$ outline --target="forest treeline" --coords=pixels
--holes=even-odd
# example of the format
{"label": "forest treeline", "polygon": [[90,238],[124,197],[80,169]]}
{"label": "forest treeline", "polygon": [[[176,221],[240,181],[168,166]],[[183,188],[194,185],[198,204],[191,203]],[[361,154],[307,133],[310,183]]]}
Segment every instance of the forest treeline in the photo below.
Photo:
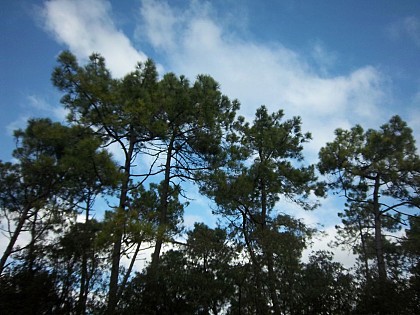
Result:
{"label": "forest treeline", "polygon": [[[312,136],[302,131],[300,117],[286,119],[282,110],[270,113],[264,105],[258,108],[252,123],[237,115],[240,104],[221,93],[218,83],[209,75],[199,75],[194,82],[170,72],[159,77],[152,59],[140,64],[122,79],[113,79],[100,54],[93,54],[83,67],[70,52],[64,51],[58,58],[58,63],[52,74],[52,82],[63,94],[62,103],[69,112],[66,125],[46,118],[29,120],[25,129],[15,131],[16,145],[13,162],[0,162],[0,206],[4,248],[0,263],[0,309],[2,314],[357,314],[420,314],[420,162],[411,128],[397,115],[379,128],[365,130],[359,124],[348,130],[336,129],[334,140],[321,148],[317,165],[306,165],[302,148]],[[309,211],[315,210],[331,194],[339,194],[346,204],[336,212],[342,220],[334,245],[352,251],[357,257],[355,265],[348,270],[334,260],[331,251],[314,252],[307,261],[302,261],[302,253],[318,230],[290,215],[297,206]],[[202,195],[212,200],[219,225],[213,228],[198,222],[188,231],[183,226],[183,211],[192,197],[186,187],[196,185]],[[153,251],[143,271],[136,271],[134,266],[145,248]],[[111,155],[111,151],[123,153],[118,160]]]}

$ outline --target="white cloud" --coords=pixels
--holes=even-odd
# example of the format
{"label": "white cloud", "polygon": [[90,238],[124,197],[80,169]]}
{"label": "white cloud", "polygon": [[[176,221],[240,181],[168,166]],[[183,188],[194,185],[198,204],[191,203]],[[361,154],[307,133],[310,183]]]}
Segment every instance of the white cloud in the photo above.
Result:
{"label": "white cloud", "polygon": [[[221,17],[216,18],[210,4],[191,1],[188,8],[182,11],[163,1],[142,1],[140,12],[141,22],[136,32],[138,41],[149,44],[165,57],[169,69],[179,74],[184,74],[193,80],[199,73],[208,73],[221,83],[222,91],[232,98],[238,98],[242,104],[241,114],[251,119],[257,107],[264,104],[271,110],[285,109],[286,117],[297,115],[302,116],[305,131],[312,132],[314,140],[307,148],[311,161],[316,157],[318,149],[328,140],[332,139],[334,129],[374,120],[382,123],[378,108],[385,99],[385,92],[386,81],[378,70],[371,66],[366,66],[340,76],[327,76],[323,68],[333,64],[337,57],[317,41],[306,57],[278,43],[263,44],[250,41],[246,41],[224,28],[226,20]],[[110,4],[106,1],[92,0],[83,1],[53,0],[44,3],[45,27],[53,33],[56,39],[65,44],[80,58],[85,58],[94,51],[100,52],[107,59],[107,64],[116,76],[120,76],[132,70],[136,62],[145,58],[144,54],[136,50],[128,38],[115,25],[112,19]],[[319,64],[318,70],[309,65],[310,58],[316,59]]]}
{"label": "white cloud", "polygon": [[[1,255],[3,255],[10,241],[10,235],[7,231],[9,227],[8,228],[8,224],[10,224],[10,229],[11,229],[13,233],[14,231],[15,226],[13,222],[8,223],[6,219],[2,218],[2,220],[0,220],[0,227],[1,231],[0,236],[0,251]],[[17,247],[22,248],[26,246],[30,243],[31,239],[31,236],[29,232],[25,231],[20,233],[15,243],[14,248],[14,249],[19,248]],[[12,260],[9,256],[8,262]]]}
{"label": "white cloud", "polygon": [[[184,226],[189,230],[193,228],[195,223],[202,222],[204,222],[205,221],[203,217],[199,215],[188,214],[184,216]],[[208,223],[209,222],[205,223],[208,224]]]}
{"label": "white cloud", "polygon": [[[132,275],[136,272],[141,272],[151,261],[151,255],[153,254],[154,250],[154,246],[148,242],[147,243],[143,243],[135,259],[135,262],[133,266]],[[129,266],[133,258],[134,253],[134,249],[131,249],[131,250],[124,254],[121,258],[121,265],[128,269]],[[162,253],[166,251],[167,251],[170,246],[164,245],[162,251]]]}
{"label": "white cloud", "polygon": [[420,21],[417,17],[411,16],[406,17],[406,18],[399,20],[391,25],[389,27],[387,30],[388,34],[391,38],[395,40],[399,40],[405,38],[410,39],[416,46],[420,47]]}
{"label": "white cloud", "polygon": [[174,49],[176,43],[176,39],[172,30],[177,26],[178,22],[177,14],[172,10],[167,3],[158,3],[154,4],[150,1],[144,1],[143,6],[142,23],[145,27],[139,27],[136,31],[136,36],[140,38],[147,37],[147,38],[155,48],[165,50]]}
{"label": "white cloud", "polygon": [[322,74],[327,75],[330,69],[336,62],[338,58],[336,54],[327,50],[323,43],[319,40],[316,40],[313,45],[312,49],[311,56]]}
{"label": "white cloud", "polygon": [[51,105],[46,99],[37,95],[30,95],[26,97],[26,103],[21,107],[25,108],[24,113],[19,116],[18,118],[11,122],[6,126],[7,133],[13,136],[13,132],[18,129],[25,129],[27,125],[28,120],[35,117],[50,117],[61,122],[65,121],[68,111],[64,107],[59,105],[55,106]]}
{"label": "white cloud", "polygon": [[336,239],[337,232],[334,226],[342,224],[337,214],[338,212],[342,211],[344,199],[338,197],[330,196],[329,198],[321,200],[322,206],[313,211],[306,211],[296,204],[291,202],[283,201],[278,204],[277,208],[280,212],[284,212],[295,218],[300,219],[308,228],[315,228],[321,233],[316,233],[311,241],[312,243],[302,252],[302,260],[307,263],[312,252],[321,251],[331,251],[334,255],[334,260],[342,263],[345,268],[349,268],[353,266],[355,262],[355,256],[350,249],[345,249],[336,246],[332,247],[329,245]]}
{"label": "white cloud", "polygon": [[60,121],[65,121],[68,114],[69,113],[67,109],[60,105],[56,106],[51,105],[46,99],[37,95],[30,95],[27,97],[29,104],[29,106],[36,110],[41,112],[49,117],[51,117]]}
{"label": "white cloud", "polygon": [[[333,138],[333,130],[339,127],[348,127],[358,123],[382,124],[388,113],[378,109],[386,102],[388,81],[378,69],[368,65],[337,76],[327,76],[324,68],[336,62],[337,56],[329,52],[321,44],[316,44],[313,51],[309,51],[307,56],[289,49],[278,43],[263,44],[251,41],[246,41],[224,28],[223,17],[214,18],[207,4],[200,9],[198,2],[192,0],[190,9],[180,12],[161,1],[144,1],[141,8],[141,17],[143,22],[140,27],[147,41],[158,50],[163,47],[169,68],[177,73],[186,75],[193,80],[197,74],[204,73],[212,75],[221,85],[223,92],[232,98],[238,98],[242,103],[241,114],[251,119],[257,107],[264,104],[271,110],[285,109],[286,118],[297,114],[302,117],[305,131],[312,132],[314,140],[308,148],[308,155],[314,159],[320,147]],[[319,65],[318,69],[310,66],[311,58],[317,58]],[[167,44],[163,44],[164,38],[169,40]]]}
{"label": "white cloud", "polygon": [[302,256],[304,261],[307,262],[309,257],[312,252],[321,251],[328,251],[333,252],[334,256],[334,260],[340,262],[345,268],[349,268],[353,267],[356,261],[356,256],[353,254],[351,249],[345,249],[338,247],[331,248],[328,244],[335,240],[337,232],[334,226],[330,226],[324,230],[325,236],[316,237],[313,239],[313,243],[309,248],[305,249]]}
{"label": "white cloud", "polygon": [[7,134],[12,136],[15,130],[25,128],[26,125],[28,120],[31,117],[24,115],[22,116],[21,116],[17,119],[13,121],[6,125]]}
{"label": "white cloud", "polygon": [[145,54],[135,49],[127,36],[115,26],[111,16],[111,6],[108,1],[90,0],[52,0],[44,3],[43,14],[45,21],[45,28],[54,35],[57,41],[66,45],[80,59],[86,60],[93,52],[98,52],[105,57],[107,65],[115,77],[120,77],[133,70],[137,62],[146,60]]}

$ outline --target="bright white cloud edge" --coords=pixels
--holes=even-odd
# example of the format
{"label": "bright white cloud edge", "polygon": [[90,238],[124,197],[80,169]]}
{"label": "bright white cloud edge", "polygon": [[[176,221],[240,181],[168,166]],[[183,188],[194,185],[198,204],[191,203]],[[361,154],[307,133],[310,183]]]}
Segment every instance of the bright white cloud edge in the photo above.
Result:
{"label": "bright white cloud edge", "polygon": [[146,55],[135,49],[129,39],[121,30],[117,29],[112,19],[111,12],[111,6],[107,1],[93,0],[74,1],[70,0],[57,0],[55,1],[46,1],[42,10],[45,21],[45,27],[55,38],[59,42],[65,45],[80,59],[85,60],[94,52],[99,53],[105,57],[109,68],[114,76],[121,77],[133,70],[137,63],[146,60]]}

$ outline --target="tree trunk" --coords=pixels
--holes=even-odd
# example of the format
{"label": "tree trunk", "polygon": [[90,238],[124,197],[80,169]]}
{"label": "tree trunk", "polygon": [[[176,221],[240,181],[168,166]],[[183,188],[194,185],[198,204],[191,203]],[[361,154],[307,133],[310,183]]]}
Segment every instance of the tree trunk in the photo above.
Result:
{"label": "tree trunk", "polygon": [[269,292],[275,314],[280,314],[280,303],[278,299],[276,287],[275,282],[276,276],[274,271],[273,252],[270,248],[270,245],[267,245],[267,239],[266,235],[267,229],[266,230],[267,224],[267,196],[266,187],[262,179],[261,181],[261,227],[261,233],[263,249],[263,252],[267,262],[267,267],[269,279],[268,279],[267,283],[269,290]]}
{"label": "tree trunk", "polygon": [[149,293],[149,295],[153,300],[153,298],[158,290],[158,270],[160,259],[160,255],[163,243],[164,236],[166,231],[167,219],[169,187],[170,187],[171,163],[174,141],[175,143],[175,131],[171,137],[170,141],[168,145],[166,160],[165,165],[164,180],[162,185],[162,189],[160,197],[159,214],[158,228],[157,230],[155,247],[153,252],[149,271],[147,277],[147,282],[146,289]]}
{"label": "tree trunk", "polygon": [[[88,282],[87,259],[87,255],[86,250],[89,250],[84,248],[82,255],[81,272],[80,285],[78,301],[77,308],[77,314],[83,315],[86,314],[86,307],[88,288]],[[88,194],[86,204],[86,210],[85,219],[84,232],[86,236],[89,228],[89,216],[91,201],[91,195],[89,191]]]}
{"label": "tree trunk", "polygon": [[271,250],[267,250],[266,253],[267,266],[269,279],[268,280],[268,284],[270,295],[270,297],[272,301],[273,307],[275,314],[281,314],[280,309],[280,303],[277,295],[277,291],[275,283],[276,275],[274,271],[274,269],[273,254]]}
{"label": "tree trunk", "polygon": [[87,289],[86,285],[87,271],[87,259],[85,254],[83,254],[82,258],[81,273],[80,285],[78,301],[77,309],[78,307],[77,313],[81,315],[84,315],[86,312],[86,300],[87,296],[86,293]]}
{"label": "tree trunk", "polygon": [[358,219],[358,226],[361,239],[362,253],[362,261],[364,265],[365,276],[367,281],[369,281],[371,280],[369,267],[368,257],[367,248],[365,237],[363,233],[363,227],[361,224],[360,219]]}
{"label": "tree trunk", "polygon": [[[122,240],[125,221],[124,221],[121,226],[117,226],[115,230],[115,237],[112,255],[112,263],[109,287],[108,298],[107,315],[111,315],[115,314],[115,310],[118,303],[118,282],[120,262],[122,245]],[[126,203],[128,194],[130,177],[131,175],[131,161],[133,156],[134,148],[136,142],[134,136],[131,136],[128,150],[125,159],[124,174],[124,178],[122,183],[119,204],[119,210],[125,212],[126,208]]]}
{"label": "tree trunk", "polygon": [[163,242],[163,239],[166,231],[168,206],[169,189],[170,185],[171,165],[172,155],[175,139],[176,133],[174,132],[172,136],[168,145],[167,155],[166,159],[165,168],[165,173],[161,196],[159,211],[159,224],[157,234],[156,242],[154,251],[152,255],[151,268],[151,273],[153,279],[157,270],[159,264],[160,254]]}
{"label": "tree trunk", "polygon": [[28,252],[26,257],[26,261],[27,267],[30,275],[34,272],[35,258],[36,259],[35,251],[36,235],[36,227],[38,216],[38,210],[39,212],[38,208],[34,213],[32,226],[31,227],[31,239],[29,244],[28,245]]}
{"label": "tree trunk", "polygon": [[125,287],[127,283],[135,262],[141,246],[141,243],[138,243],[136,247],[135,251],[131,260],[130,263],[129,267],[121,283],[119,290],[118,291],[117,298],[119,301],[123,293],[124,287]]}
{"label": "tree trunk", "polygon": [[250,255],[255,282],[256,290],[255,298],[255,302],[256,314],[266,314],[268,310],[265,306],[266,302],[263,296],[263,290],[260,277],[261,268],[253,249],[247,233],[246,225],[247,217],[245,211],[242,215],[243,219],[242,226],[242,230],[246,246],[248,251]]}
{"label": "tree trunk", "polygon": [[[117,305],[118,280],[120,263],[122,243],[122,234],[121,227],[117,227],[115,233],[115,239],[113,247],[112,258],[112,263],[110,279],[108,297],[108,301],[107,314],[110,315],[114,314],[115,309]],[[120,209],[124,210],[127,191],[127,184],[122,184],[125,186],[122,190],[122,194],[120,200]]]}
{"label": "tree trunk", "polygon": [[379,198],[379,193],[380,179],[379,174],[375,177],[374,191],[373,194],[373,207],[374,215],[375,237],[375,246],[377,263],[380,286],[384,285],[387,279],[387,275],[385,262],[383,249],[382,226],[382,216],[380,211]]}
{"label": "tree trunk", "polygon": [[28,205],[24,210],[22,214],[20,215],[18,223],[8,244],[4,252],[0,261],[0,275],[2,274],[6,265],[7,260],[11,254],[13,250],[13,248],[22,230],[25,222],[28,216],[30,209]]}

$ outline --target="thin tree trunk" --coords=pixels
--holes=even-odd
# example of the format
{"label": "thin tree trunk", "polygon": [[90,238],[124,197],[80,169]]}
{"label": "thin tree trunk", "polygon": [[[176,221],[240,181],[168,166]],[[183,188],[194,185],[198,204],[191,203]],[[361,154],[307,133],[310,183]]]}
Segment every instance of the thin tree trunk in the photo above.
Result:
{"label": "thin tree trunk", "polygon": [[[115,238],[112,255],[112,263],[109,287],[108,298],[107,314],[111,315],[115,314],[116,307],[118,303],[118,282],[122,243],[123,231],[125,223],[124,221],[121,226],[117,226],[115,230]],[[126,156],[125,160],[124,173],[124,179],[122,183],[120,198],[119,203],[119,210],[125,212],[126,208],[126,204],[128,193],[128,189],[131,172],[131,160],[133,156],[135,142],[135,138],[133,135],[130,140],[129,147]]]}
{"label": "thin tree trunk", "polygon": [[132,258],[128,269],[123,279],[119,289],[118,292],[117,298],[119,301],[123,293],[123,291],[127,283],[135,262],[140,249],[141,243],[138,243],[136,247],[135,251]]}
{"label": "thin tree trunk", "polygon": [[266,258],[267,264],[268,275],[269,277],[268,281],[268,285],[271,301],[272,299],[273,308],[276,314],[280,314],[280,303],[278,299],[276,287],[275,282],[276,276],[274,270],[273,253],[271,249],[270,250],[270,245],[267,245],[267,239],[266,235],[267,231],[266,226],[267,228],[267,196],[266,187],[262,179],[261,182],[261,227],[261,236],[263,239],[263,251]]}
{"label": "thin tree trunk", "polygon": [[359,231],[361,239],[361,243],[363,256],[362,258],[364,266],[365,272],[365,276],[367,281],[370,281],[370,273],[368,259],[366,242],[365,237],[363,233],[363,228],[360,222],[360,218],[358,221],[358,223]]}
{"label": "thin tree trunk", "polygon": [[153,299],[158,289],[158,270],[160,259],[160,254],[163,244],[163,240],[166,230],[167,218],[169,190],[170,181],[171,163],[173,147],[175,140],[175,131],[171,137],[168,147],[165,165],[164,180],[162,186],[162,191],[160,196],[159,217],[158,227],[155,246],[151,261],[150,268],[147,276],[147,280],[146,291],[150,292],[149,296]]}
{"label": "thin tree trunk", "polygon": [[269,279],[268,280],[268,285],[270,293],[270,295],[273,305],[273,307],[275,314],[281,314],[280,309],[280,303],[278,298],[277,293],[275,282],[276,276],[274,270],[273,254],[271,250],[267,250],[266,252],[267,266]]}
{"label": "thin tree trunk", "polygon": [[260,275],[261,269],[253,249],[246,230],[246,213],[242,213],[243,220],[242,225],[242,230],[246,246],[250,256],[252,264],[255,281],[256,289],[255,301],[255,306],[257,314],[266,314],[267,310],[265,306],[265,302],[263,296],[263,290],[261,282]]}
{"label": "thin tree trunk", "polygon": [[77,313],[81,315],[83,315],[86,313],[86,309],[87,293],[86,295],[87,288],[86,284],[87,274],[87,259],[85,254],[84,253],[82,257],[81,274],[80,285],[78,301],[78,307],[77,305],[78,310]]}
{"label": "thin tree trunk", "polygon": [[152,255],[151,268],[151,276],[154,277],[156,273],[159,264],[160,256],[161,249],[163,244],[163,240],[166,230],[168,210],[168,202],[170,182],[171,169],[171,165],[172,155],[175,138],[176,133],[174,132],[169,143],[168,147],[166,160],[165,167],[165,173],[161,196],[159,212],[159,224],[156,241],[155,247],[154,251]]}
{"label": "thin tree trunk", "polygon": [[[122,231],[119,229],[122,227],[117,227],[115,233],[115,239],[113,247],[112,258],[112,262],[110,279],[108,297],[107,315],[113,315],[115,311],[118,302],[117,299],[118,285],[118,281],[121,253],[122,243]],[[120,208],[125,202],[125,197],[120,199]],[[124,197],[126,194],[125,189],[123,189],[124,193]]]}
{"label": "thin tree trunk", "polygon": [[[88,289],[87,264],[87,256],[86,249],[84,249],[82,255],[81,274],[79,294],[78,300],[77,311],[78,314],[82,315],[86,314],[86,306]],[[89,227],[89,216],[91,201],[91,195],[89,191],[88,194],[86,204],[86,212],[85,219],[84,232],[87,234]]]}
{"label": "thin tree trunk", "polygon": [[387,275],[385,262],[383,249],[382,226],[382,218],[380,210],[379,199],[379,194],[380,178],[378,174],[375,179],[373,198],[374,221],[375,231],[375,246],[377,262],[378,272],[379,276],[380,286],[384,285],[387,279]]}
{"label": "thin tree trunk", "polygon": [[34,213],[32,226],[31,227],[31,240],[28,246],[28,255],[27,253],[26,261],[28,268],[29,273],[32,274],[34,273],[35,257],[35,252],[36,232],[36,225],[38,217],[38,210],[39,212],[38,208]]}
{"label": "thin tree trunk", "polygon": [[382,224],[382,214],[380,210],[379,197],[379,193],[380,179],[379,174],[375,178],[373,197],[374,225],[375,235],[375,246],[377,263],[378,273],[378,287],[377,296],[378,300],[377,307],[378,314],[382,314],[389,311],[389,306],[391,306],[387,292],[387,273],[385,260],[384,255],[383,247]]}
{"label": "thin tree trunk", "polygon": [[19,220],[14,232],[4,252],[0,261],[0,275],[2,274],[6,265],[7,260],[10,256],[12,252],[18,238],[22,230],[29,213],[30,209],[28,205],[24,210],[22,214],[20,215]]}

